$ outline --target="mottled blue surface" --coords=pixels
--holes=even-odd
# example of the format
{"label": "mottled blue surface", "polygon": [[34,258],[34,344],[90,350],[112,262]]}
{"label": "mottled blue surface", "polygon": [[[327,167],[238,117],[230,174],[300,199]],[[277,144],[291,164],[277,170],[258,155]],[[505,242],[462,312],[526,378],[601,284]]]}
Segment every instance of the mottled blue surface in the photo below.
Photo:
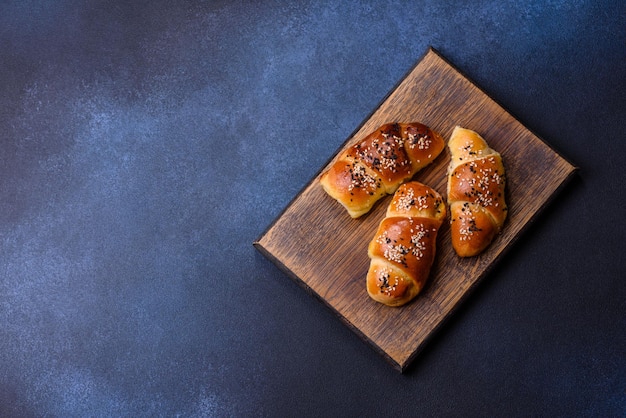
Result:
{"label": "mottled blue surface", "polygon": [[[0,9],[0,416],[302,416],[317,415],[380,416],[624,416],[626,410],[626,308],[623,161],[626,156],[626,4],[614,1],[477,1],[299,2],[197,1],[4,1]],[[431,45],[581,170],[430,344],[404,376],[397,373],[327,310],[252,248],[252,243]]]}

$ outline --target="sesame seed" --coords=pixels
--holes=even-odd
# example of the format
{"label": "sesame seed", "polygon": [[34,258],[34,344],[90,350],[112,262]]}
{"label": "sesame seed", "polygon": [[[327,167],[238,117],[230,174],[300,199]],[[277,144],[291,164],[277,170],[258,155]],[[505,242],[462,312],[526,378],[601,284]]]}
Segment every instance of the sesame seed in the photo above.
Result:
{"label": "sesame seed", "polygon": [[360,165],[354,165],[352,169],[350,170],[351,174],[351,182],[348,187],[348,191],[352,191],[356,188],[360,188],[368,190],[373,194],[370,190],[374,190],[380,186],[377,181],[373,176],[366,172],[365,168]]}
{"label": "sesame seed", "polygon": [[417,148],[421,150],[428,149],[432,143],[432,139],[427,134],[421,135],[414,134],[408,133],[409,149]]}
{"label": "sesame seed", "polygon": [[[392,242],[387,236],[387,231],[383,232],[376,240],[377,243],[383,247],[383,255],[387,260],[407,266],[406,255],[411,254],[418,259],[424,256],[424,252],[427,248],[425,238],[429,236],[429,231],[425,228],[423,224],[417,224],[415,227],[410,229],[410,234],[411,234],[409,246]],[[413,223],[413,219],[410,217],[411,223]],[[436,228],[433,228],[433,232],[435,232]]]}
{"label": "sesame seed", "polygon": [[423,225],[420,224],[417,231],[411,235],[411,240],[412,246],[411,253],[418,259],[422,257],[423,253],[426,249],[426,244],[424,238],[428,236],[428,234]]}

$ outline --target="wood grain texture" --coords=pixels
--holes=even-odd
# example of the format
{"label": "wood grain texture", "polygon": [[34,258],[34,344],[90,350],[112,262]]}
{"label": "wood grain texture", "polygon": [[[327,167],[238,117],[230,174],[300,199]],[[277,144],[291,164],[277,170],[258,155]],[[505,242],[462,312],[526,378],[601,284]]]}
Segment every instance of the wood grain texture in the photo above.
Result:
{"label": "wood grain texture", "polygon": [[[398,308],[387,307],[370,299],[365,289],[365,279],[369,264],[367,247],[392,197],[380,200],[369,213],[358,219],[351,219],[343,208],[323,191],[319,183],[319,176],[332,162],[332,158],[254,243],[255,247],[334,311],[341,319],[400,371],[404,371],[429,338],[544,207],[576,169],[454,68],[432,47],[381,104],[344,143],[334,156],[386,122],[421,122],[442,134],[447,141],[456,124],[476,131],[503,157],[507,176],[506,196],[509,207],[508,218],[501,233],[482,255],[466,259],[459,258],[452,249],[448,221],[439,230],[437,252],[431,275],[422,293],[408,305]],[[446,196],[446,176],[449,154],[447,148],[433,163],[414,177]]]}

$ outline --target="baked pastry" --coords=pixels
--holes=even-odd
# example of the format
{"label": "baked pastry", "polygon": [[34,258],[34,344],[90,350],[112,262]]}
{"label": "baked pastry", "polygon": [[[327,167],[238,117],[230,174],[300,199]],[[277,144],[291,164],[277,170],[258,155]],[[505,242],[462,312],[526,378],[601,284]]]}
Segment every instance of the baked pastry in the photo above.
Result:
{"label": "baked pastry", "polygon": [[417,172],[432,162],[445,147],[445,141],[440,135],[421,123],[390,123],[384,125],[341,153],[335,161],[320,177],[320,182],[324,190],[346,208],[351,218],[357,218],[368,212],[379,199],[396,191],[399,185],[413,177]]}
{"label": "baked pastry", "polygon": [[494,238],[501,230],[507,215],[508,208],[505,199],[505,172],[501,155],[489,147],[486,141],[476,132],[457,126],[454,130],[448,143],[451,159],[448,170],[447,200],[450,207],[450,218],[452,245],[458,255],[462,257],[470,257],[480,254],[492,242]]}
{"label": "baked pastry", "polygon": [[367,290],[370,297],[376,301],[391,306],[401,306],[415,298],[422,289],[429,275],[435,257],[437,233],[446,216],[446,206],[440,194],[430,187],[415,181],[411,181],[400,186],[395,193],[387,210],[385,218],[381,221],[374,237],[368,246],[368,254],[371,260],[366,280]]}

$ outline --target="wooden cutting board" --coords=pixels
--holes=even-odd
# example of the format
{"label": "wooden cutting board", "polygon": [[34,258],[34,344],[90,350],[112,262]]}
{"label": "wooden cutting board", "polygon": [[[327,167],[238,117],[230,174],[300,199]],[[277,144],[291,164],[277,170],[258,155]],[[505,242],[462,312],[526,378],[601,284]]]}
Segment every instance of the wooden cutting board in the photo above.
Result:
{"label": "wooden cutting board", "polygon": [[[497,261],[572,175],[576,169],[448,63],[438,52],[431,48],[380,105],[344,143],[329,161],[253,244],[258,250],[335,312],[345,323],[402,373],[429,338]],[[439,231],[437,255],[427,285],[414,301],[400,308],[388,307],[370,300],[365,287],[365,278],[369,265],[367,247],[390,201],[390,196],[379,201],[371,212],[355,220],[350,218],[345,210],[325,193],[319,184],[319,176],[343,149],[358,141],[385,122],[423,122],[448,139],[456,124],[474,130],[484,137],[490,146],[502,154],[507,174],[507,196],[509,214],[503,231],[483,254],[469,259],[458,258],[451,246],[449,226],[445,222]],[[447,148],[432,164],[417,174],[413,179],[431,186],[444,196],[446,191],[446,173],[449,157]]]}

